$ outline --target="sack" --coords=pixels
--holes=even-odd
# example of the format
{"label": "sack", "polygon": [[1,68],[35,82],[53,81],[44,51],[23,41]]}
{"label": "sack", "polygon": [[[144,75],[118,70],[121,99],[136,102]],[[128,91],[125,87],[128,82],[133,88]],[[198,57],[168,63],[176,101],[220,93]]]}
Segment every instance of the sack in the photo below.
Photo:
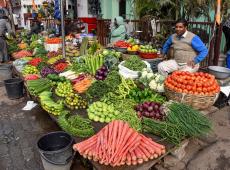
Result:
{"label": "sack", "polygon": [[[138,78],[139,74],[139,73],[138,71],[134,71],[129,69],[124,66],[123,65],[125,61],[122,61],[118,66],[120,75],[121,75],[125,78],[129,78],[134,79]],[[148,69],[152,69],[151,68],[150,64],[146,61],[143,61],[146,65]]]}

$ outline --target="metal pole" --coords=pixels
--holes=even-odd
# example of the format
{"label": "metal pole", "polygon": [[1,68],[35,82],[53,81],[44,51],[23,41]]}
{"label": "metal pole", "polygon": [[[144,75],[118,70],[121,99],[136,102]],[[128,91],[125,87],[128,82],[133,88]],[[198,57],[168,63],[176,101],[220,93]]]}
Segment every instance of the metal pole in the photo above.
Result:
{"label": "metal pole", "polygon": [[61,25],[62,39],[62,54],[64,58],[66,58],[65,43],[65,30],[64,15],[63,0],[60,0],[60,4],[61,16]]}

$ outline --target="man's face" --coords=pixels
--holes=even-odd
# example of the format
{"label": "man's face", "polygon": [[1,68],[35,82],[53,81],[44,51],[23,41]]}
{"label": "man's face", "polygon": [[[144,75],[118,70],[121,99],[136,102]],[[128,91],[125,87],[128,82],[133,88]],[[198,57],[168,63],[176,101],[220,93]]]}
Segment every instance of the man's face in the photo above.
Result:
{"label": "man's face", "polygon": [[176,32],[177,35],[180,36],[181,36],[186,32],[187,28],[187,27],[184,26],[183,23],[177,23],[175,28]]}

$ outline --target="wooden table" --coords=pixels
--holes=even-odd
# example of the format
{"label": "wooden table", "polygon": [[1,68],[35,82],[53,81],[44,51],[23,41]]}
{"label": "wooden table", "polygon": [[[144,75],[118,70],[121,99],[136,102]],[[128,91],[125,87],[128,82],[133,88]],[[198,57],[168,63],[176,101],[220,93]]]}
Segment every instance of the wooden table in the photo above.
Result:
{"label": "wooden table", "polygon": [[[144,133],[145,136],[151,137],[154,141],[164,145],[166,146],[166,153],[158,158],[156,159],[150,160],[141,164],[128,166],[126,165],[118,167],[114,167],[102,165],[97,162],[90,160],[91,163],[96,170],[148,170],[153,166],[161,159],[170,153],[175,147],[175,146],[164,141],[160,141],[161,139],[160,137],[149,134]],[[93,120],[92,124],[96,133],[97,133],[106,125],[108,124],[104,123],[95,122]],[[70,113],[74,114],[78,114],[85,118],[87,117],[86,110],[81,109],[79,110],[75,110]],[[24,81],[25,87],[25,91],[26,89],[27,96],[38,103],[39,103],[39,101],[37,97],[30,95],[26,85]],[[58,125],[57,120],[58,117],[47,112],[47,113],[56,124]],[[13,66],[13,74],[16,75],[22,79],[23,79],[23,77],[21,73],[19,73]],[[88,138],[86,138],[74,137],[75,141],[75,143],[78,143],[83,141]]]}

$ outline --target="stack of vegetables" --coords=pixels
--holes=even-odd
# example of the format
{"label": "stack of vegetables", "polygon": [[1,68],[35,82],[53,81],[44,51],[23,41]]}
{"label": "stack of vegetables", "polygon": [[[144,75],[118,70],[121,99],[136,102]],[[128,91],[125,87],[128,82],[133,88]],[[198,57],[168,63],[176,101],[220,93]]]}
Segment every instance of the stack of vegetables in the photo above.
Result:
{"label": "stack of vegetables", "polygon": [[71,115],[67,112],[68,113],[64,113],[58,117],[58,123],[63,130],[69,133],[74,136],[85,137],[89,137],[93,135],[94,134],[94,130],[90,120],[82,117],[78,115]]}
{"label": "stack of vegetables", "polygon": [[145,85],[147,87],[148,87],[153,90],[159,92],[164,92],[164,83],[165,77],[161,75],[158,73],[153,73],[151,69],[144,68],[140,74],[142,75],[139,77],[139,81]]}
{"label": "stack of vegetables", "polygon": [[147,67],[145,63],[137,56],[133,55],[134,56],[130,56],[127,60],[124,61],[123,66],[131,70],[136,71],[140,71]]}
{"label": "stack of vegetables", "polygon": [[36,57],[38,58],[32,58],[34,59],[30,60],[28,64],[34,66],[38,66],[41,61],[42,63],[42,58]]}
{"label": "stack of vegetables", "polygon": [[62,40],[61,38],[54,37],[56,38],[50,38],[46,39],[46,43],[49,44],[59,44],[63,41]]}
{"label": "stack of vegetables", "polygon": [[30,57],[34,55],[29,51],[25,50],[20,50],[22,51],[14,52],[12,55],[12,57],[15,59],[17,59],[25,57]]}
{"label": "stack of vegetables", "polygon": [[57,63],[53,66],[55,71],[58,73],[60,73],[66,70],[68,66],[68,63],[66,62],[59,62]]}
{"label": "stack of vegetables", "polygon": [[101,164],[114,166],[129,165],[134,165],[141,164],[146,161],[157,158],[158,157],[165,153],[165,146],[164,146],[153,141],[152,139],[148,138],[141,134],[135,131],[134,129],[130,128],[128,124],[122,121],[117,120],[113,121],[107,125],[95,135],[88,139],[82,142],[75,144],[73,147],[74,150],[79,152],[83,157],[97,161]]}
{"label": "stack of vegetables", "polygon": [[79,56],[80,53],[79,52],[78,48],[75,46],[71,45],[67,45],[66,48],[66,56],[71,57],[75,57]]}
{"label": "stack of vegetables", "polygon": [[45,77],[49,74],[56,74],[57,73],[54,69],[47,66],[46,66],[42,68],[40,72],[42,77]]}
{"label": "stack of vegetables", "polygon": [[132,47],[133,46],[129,43],[125,41],[121,40],[117,41],[114,43],[114,45],[115,47],[124,48]]}
{"label": "stack of vegetables", "polygon": [[93,102],[95,103],[91,104],[87,110],[89,119],[93,120],[97,122],[98,122],[98,121],[102,123],[106,122],[107,123],[115,119],[118,114],[120,114],[118,110],[117,112],[114,107],[110,105],[107,105],[106,103],[98,101],[99,102]]}
{"label": "stack of vegetables", "polygon": [[164,120],[166,115],[164,112],[162,107],[160,103],[150,102],[144,102],[144,103],[137,105],[135,108],[138,113],[138,114],[141,118],[142,116],[147,117],[158,120]]}
{"label": "stack of vegetables", "polygon": [[62,101],[61,100],[56,102],[52,99],[52,92],[48,91],[43,91],[43,92],[39,94],[39,96],[42,108],[47,111],[47,112],[52,114],[55,115],[60,115],[64,109],[64,105]]}
{"label": "stack of vegetables", "polygon": [[181,141],[183,139],[187,137],[198,137],[204,135],[208,133],[212,130],[212,125],[210,120],[201,113],[190,106],[181,103],[177,103],[173,102],[174,103],[168,103],[167,106],[166,116],[165,121],[157,121],[152,119],[146,118],[143,119],[143,128],[146,132],[161,136],[161,137],[165,139],[169,142],[178,145]]}
{"label": "stack of vegetables", "polygon": [[74,83],[73,87],[76,92],[80,94],[86,92],[89,87],[90,87],[92,83],[92,79],[91,77],[87,75],[81,74],[82,75],[78,76],[78,78],[71,81]]}
{"label": "stack of vegetables", "polygon": [[[152,71],[147,63],[137,56],[131,56],[127,60],[120,62],[121,53],[109,50],[104,50],[98,51],[95,42],[88,51],[87,44],[81,56],[77,57],[78,53],[71,48],[67,49],[69,57],[63,59],[59,52],[51,52],[47,53],[42,43],[27,44],[33,52],[34,58],[29,57],[27,62],[14,62],[17,63],[22,63],[24,67],[22,73],[27,82],[28,90],[32,95],[39,96],[39,100],[43,109],[52,114],[58,116],[58,123],[62,129],[74,136],[90,138],[80,143],[74,145],[74,149],[86,158],[97,161],[101,164],[114,166],[129,165],[136,165],[158,157],[165,153],[165,147],[159,144],[139,133],[144,132],[159,136],[164,140],[176,145],[179,145],[184,138],[201,136],[209,132],[212,126],[209,120],[191,107],[183,104],[166,102],[166,98],[157,92],[163,92],[165,88],[183,93],[205,95],[213,95],[219,92],[220,89],[214,77],[206,73],[192,73],[176,71],[166,78]],[[100,125],[108,124],[95,135],[92,123],[96,124],[103,123]],[[114,44],[118,47],[125,48],[131,46],[127,42],[120,41]],[[20,51],[16,57],[32,56],[31,51]],[[52,44],[60,43],[61,39],[54,38],[45,41]],[[78,113],[82,111],[82,117],[74,113],[76,109]],[[135,78],[126,76],[130,74],[135,74]],[[24,66],[28,61],[28,65]]]}
{"label": "stack of vegetables", "polygon": [[39,76],[36,74],[29,74],[24,76],[24,80],[35,80],[39,79]]}
{"label": "stack of vegetables", "polygon": [[62,97],[66,97],[72,94],[73,92],[72,86],[70,82],[68,81],[64,82],[60,82],[58,83],[56,88],[55,90],[55,94],[58,96]]}
{"label": "stack of vegetables", "polygon": [[27,85],[28,89],[31,94],[36,96],[40,93],[44,91],[49,91],[51,88],[51,84],[49,80],[47,79],[38,79],[34,80],[29,80],[27,81]]}
{"label": "stack of vegetables", "polygon": [[47,57],[50,58],[51,58],[55,57],[59,55],[59,53],[55,51],[51,51],[47,53]]}
{"label": "stack of vegetables", "polygon": [[181,93],[183,93],[199,95],[211,96],[217,94],[220,90],[220,88],[214,76],[207,73],[200,72],[192,73],[181,71],[176,71],[171,74],[173,75],[168,76],[165,82],[165,86],[171,90],[174,91]]}
{"label": "stack of vegetables", "polygon": [[78,94],[70,93],[70,94],[66,96],[65,101],[65,105],[69,108],[73,110],[74,109],[86,109],[87,105],[87,101],[85,100],[80,96]]}
{"label": "stack of vegetables", "polygon": [[35,66],[29,65],[27,65],[23,68],[22,73],[24,76],[30,74],[38,74],[38,70]]}

